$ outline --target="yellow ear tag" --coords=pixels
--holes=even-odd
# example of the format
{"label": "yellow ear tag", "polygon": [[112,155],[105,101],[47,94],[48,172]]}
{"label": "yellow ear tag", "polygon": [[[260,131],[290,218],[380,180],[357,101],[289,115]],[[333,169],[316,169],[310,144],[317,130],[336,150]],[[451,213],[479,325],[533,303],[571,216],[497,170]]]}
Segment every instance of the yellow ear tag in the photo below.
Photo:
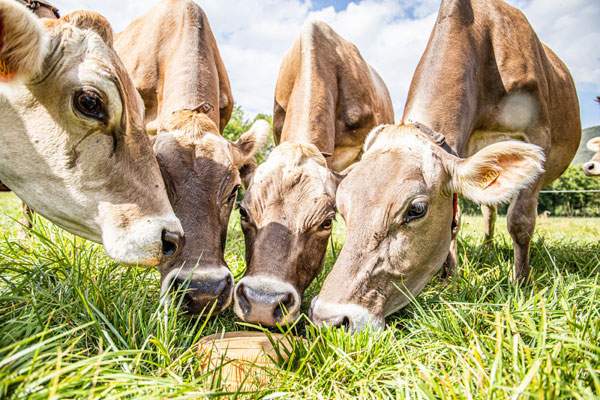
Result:
{"label": "yellow ear tag", "polygon": [[485,189],[493,183],[499,175],[499,172],[495,170],[490,170],[486,172],[486,173],[480,180],[480,187],[481,189]]}
{"label": "yellow ear tag", "polygon": [[7,81],[11,79],[12,77],[12,73],[9,66],[4,59],[0,59],[0,81]]}

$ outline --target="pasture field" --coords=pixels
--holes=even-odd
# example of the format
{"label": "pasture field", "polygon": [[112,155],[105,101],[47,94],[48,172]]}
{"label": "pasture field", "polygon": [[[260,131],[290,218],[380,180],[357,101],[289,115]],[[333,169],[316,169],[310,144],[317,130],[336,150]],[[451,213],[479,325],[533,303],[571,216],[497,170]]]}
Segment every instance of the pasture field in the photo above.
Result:
{"label": "pasture field", "polygon": [[[194,319],[177,314],[176,307],[159,306],[159,275],[154,269],[126,268],[107,259],[100,246],[72,236],[44,221],[39,221],[29,241],[15,239],[20,205],[12,194],[0,194],[0,398],[130,398],[134,399],[195,398],[372,398],[567,398],[592,399],[600,396],[600,219],[548,218],[540,223],[532,244],[532,265],[535,283],[525,287],[513,287],[508,279],[512,261],[512,245],[502,217],[498,219],[496,240],[488,247],[482,247],[482,218],[465,217],[459,245],[461,273],[447,284],[435,278],[411,305],[387,319],[388,328],[381,332],[365,331],[353,336],[340,329],[317,329],[303,318],[289,331],[307,339],[305,343],[297,341],[293,357],[278,369],[264,371],[270,384],[253,392],[225,393],[217,375],[203,370],[204,360],[196,355],[195,343],[203,336],[225,330],[247,330],[229,310],[213,318]],[[226,258],[237,279],[244,271],[243,240],[239,225],[239,214],[235,210],[231,219]],[[308,290],[302,307],[305,311],[343,244],[344,228],[339,216],[328,251],[326,270]]]}

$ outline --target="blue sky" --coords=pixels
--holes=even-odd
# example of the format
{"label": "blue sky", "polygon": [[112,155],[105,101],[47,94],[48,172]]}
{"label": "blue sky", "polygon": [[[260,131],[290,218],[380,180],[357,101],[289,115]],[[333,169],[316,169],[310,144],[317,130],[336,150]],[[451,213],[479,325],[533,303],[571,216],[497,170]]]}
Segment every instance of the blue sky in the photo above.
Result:
{"label": "blue sky", "polygon": [[[290,46],[306,20],[315,19],[325,21],[346,39],[356,44],[365,59],[379,71],[390,91],[398,121],[401,116],[410,82],[419,59],[424,50],[435,20],[441,0],[195,0],[206,12],[230,78],[234,99],[248,113],[272,113],[274,88],[282,57]],[[523,10],[542,41],[555,51],[568,66],[576,83],[579,95],[583,128],[600,124],[600,105],[594,101],[600,90],[600,0],[507,0]],[[79,9],[95,10],[106,16],[117,32],[123,30],[128,23],[148,10],[157,1],[149,0],[54,0],[55,5],[64,13]]]}
{"label": "blue sky", "polygon": [[314,0],[312,1],[313,9],[317,10],[332,6],[333,6],[336,12],[338,12],[346,9],[347,6],[350,1],[340,0]]}

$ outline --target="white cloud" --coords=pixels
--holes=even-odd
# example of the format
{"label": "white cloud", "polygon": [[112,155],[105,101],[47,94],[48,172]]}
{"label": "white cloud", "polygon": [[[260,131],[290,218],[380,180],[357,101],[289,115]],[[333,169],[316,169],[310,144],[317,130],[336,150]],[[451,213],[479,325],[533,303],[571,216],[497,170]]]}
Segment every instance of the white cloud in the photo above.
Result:
{"label": "white cloud", "polygon": [[[234,98],[243,109],[252,113],[272,113],[274,87],[282,58],[307,18],[320,19],[328,23],[346,39],[356,44],[366,60],[377,69],[387,84],[393,99],[397,121],[400,118],[412,76],[421,55],[424,50],[436,17],[439,0],[353,0],[345,10],[336,12],[332,6],[314,12],[310,0],[208,0],[204,1],[196,0],[208,16],[231,80]],[[597,50],[600,39],[600,1],[594,0],[510,0],[511,4],[521,7],[541,39],[559,55],[570,69],[579,88],[600,93],[600,58]],[[148,10],[153,3],[146,0],[118,0],[91,1],[62,0],[55,3],[63,13],[82,8],[100,12],[108,18],[116,31],[122,30],[128,23]],[[600,123],[600,112],[597,117],[588,117]]]}

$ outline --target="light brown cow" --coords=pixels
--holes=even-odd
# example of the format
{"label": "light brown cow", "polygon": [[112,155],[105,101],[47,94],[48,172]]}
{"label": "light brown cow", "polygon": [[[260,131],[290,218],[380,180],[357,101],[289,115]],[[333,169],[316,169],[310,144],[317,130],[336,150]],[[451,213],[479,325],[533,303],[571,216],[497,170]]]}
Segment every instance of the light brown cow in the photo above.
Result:
{"label": "light brown cow", "polygon": [[587,144],[587,148],[591,151],[596,152],[590,161],[583,164],[582,168],[585,174],[585,175],[593,177],[600,177],[600,137],[596,137],[589,140]]}
{"label": "light brown cow", "polygon": [[175,111],[195,108],[206,102],[215,107],[206,112],[222,133],[230,118],[234,105],[228,76],[206,16],[202,9],[191,0],[162,0],[141,17],[135,20],[122,32],[115,36],[115,48],[133,79],[135,85],[145,104],[147,129],[150,134],[156,134]]}
{"label": "light brown cow", "polygon": [[[155,126],[159,133],[154,139],[154,148],[172,206],[186,231],[186,246],[180,254],[159,268],[162,276],[161,293],[166,294],[169,289],[185,291],[182,305],[190,314],[215,313],[227,307],[231,301],[233,289],[233,277],[224,259],[224,252],[229,218],[240,184],[240,170],[255,165],[254,154],[266,141],[270,128],[266,121],[259,121],[234,144],[220,135],[230,117],[233,104],[228,79],[206,16],[196,4],[189,0],[163,0],[127,27],[115,40],[115,47],[123,59],[146,105],[148,127]],[[220,105],[219,109],[211,109],[211,104]]]}
{"label": "light brown cow", "polygon": [[[360,156],[362,145],[367,134],[376,124],[393,122],[393,110],[388,91],[378,74],[365,62],[355,46],[342,38],[323,22],[308,22],[282,62],[275,95],[274,118],[274,134],[276,141],[281,143],[272,153],[266,162],[259,166],[240,206],[240,210],[246,245],[247,272],[236,286],[234,311],[244,321],[269,325],[288,323],[299,315],[301,299],[306,288],[322,269],[335,211],[335,193],[340,177],[328,168],[338,171],[355,162]],[[328,163],[322,153],[329,153]]]}
{"label": "light brown cow", "polygon": [[[494,205],[512,199],[507,223],[515,248],[513,279],[527,280],[530,276],[529,247],[537,213],[537,199],[541,187],[557,178],[567,168],[577,149],[581,132],[576,91],[568,70],[555,54],[541,43],[521,12],[499,0],[444,0],[430,40],[413,78],[404,115],[404,125],[376,129],[366,143],[364,157],[342,182],[337,194],[337,205],[347,224],[347,239],[338,259],[312,306],[312,317],[315,322],[336,325],[347,323],[353,329],[360,329],[370,324],[380,328],[384,323],[384,317],[406,305],[412,295],[416,295],[439,269],[447,255],[452,235],[453,193],[458,193],[481,204]],[[446,142],[461,157],[454,157],[428,137],[439,137],[429,127],[446,135]]]}
{"label": "light brown cow", "polygon": [[143,106],[127,73],[112,47],[111,28],[107,21],[96,13],[74,12],[58,20],[39,19],[21,4],[12,0],[0,0],[1,45],[0,50],[1,75],[0,92],[0,179],[20,197],[46,218],[69,231],[91,240],[103,243],[108,255],[120,262],[131,264],[158,265],[174,254],[183,231],[169,203],[156,161],[143,125]]}

